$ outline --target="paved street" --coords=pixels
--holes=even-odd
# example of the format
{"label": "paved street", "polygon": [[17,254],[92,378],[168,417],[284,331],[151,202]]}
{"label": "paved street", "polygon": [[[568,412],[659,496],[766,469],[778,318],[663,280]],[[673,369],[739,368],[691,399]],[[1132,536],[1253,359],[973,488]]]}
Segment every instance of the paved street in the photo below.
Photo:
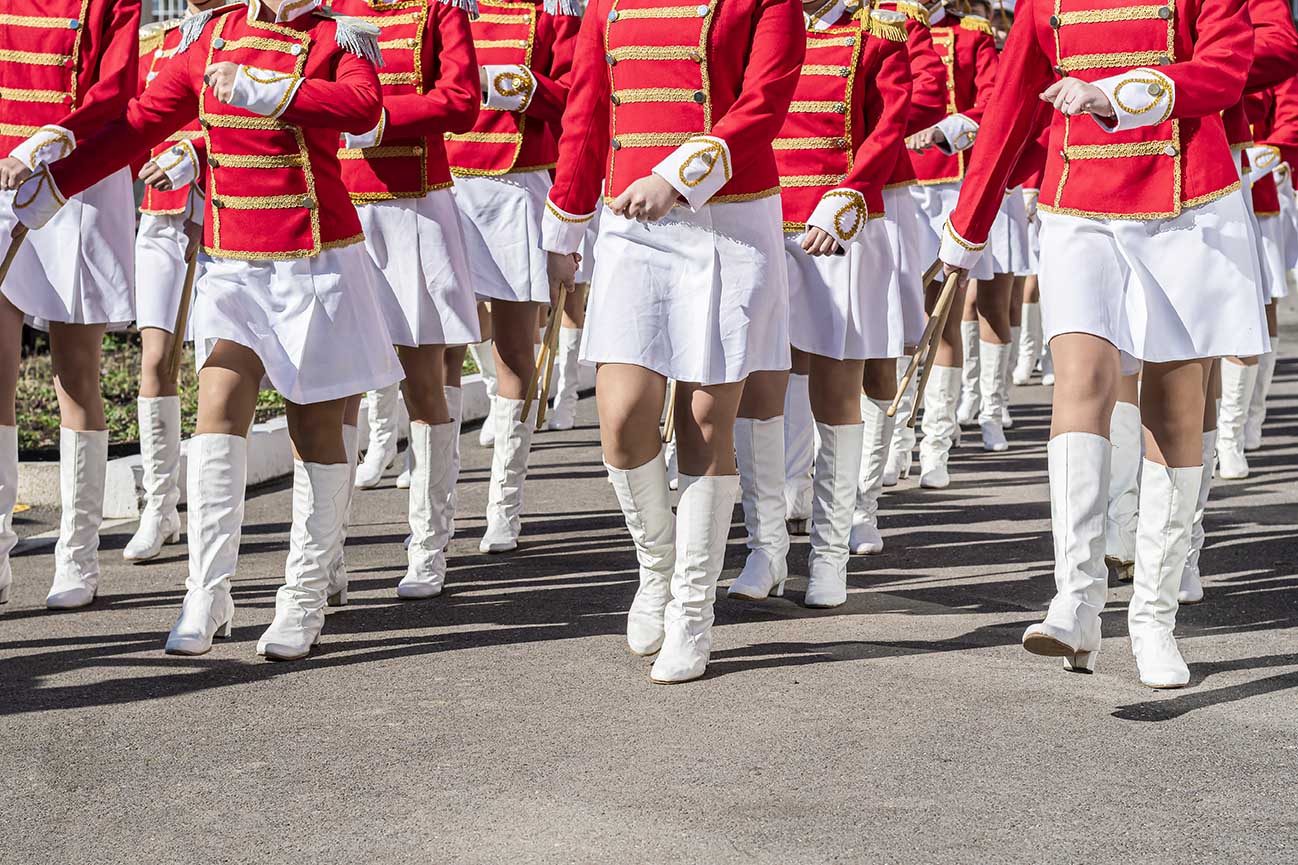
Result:
{"label": "paved street", "polygon": [[[919,491],[913,479],[883,496],[884,555],[852,560],[849,604],[831,612],[802,609],[807,543],[794,542],[789,596],[764,604],[719,601],[713,660],[705,680],[672,688],[647,683],[648,663],[624,650],[624,615],[636,578],[633,552],[600,463],[592,400],[583,400],[579,428],[537,437],[523,547],[512,556],[478,555],[490,455],[467,433],[461,511],[446,595],[432,602],[399,603],[393,590],[403,571],[404,494],[391,485],[358,494],[347,555],[354,582],[351,606],[330,612],[319,653],[303,664],[259,662],[254,642],[269,621],[287,547],[288,484],[253,491],[237,578],[235,636],[201,659],[167,658],[160,649],[183,592],[183,546],[148,566],[126,566],[119,555],[134,526],[114,526],[104,539],[102,595],[92,609],[56,616],[42,607],[52,568],[51,543],[29,542],[15,561],[14,600],[0,611],[0,863],[106,863],[722,863],[1283,863],[1298,858],[1298,699],[1298,317],[1291,313],[1266,435],[1249,481],[1217,484],[1207,519],[1206,602],[1181,611],[1181,645],[1193,669],[1190,689],[1159,693],[1139,685],[1125,634],[1129,586],[1112,588],[1097,675],[1075,676],[1020,649],[1022,628],[1039,619],[1052,593],[1045,458],[1049,390],[1016,388],[1009,454],[960,448],[948,491]],[[742,523],[736,510],[725,579],[743,563]]]}

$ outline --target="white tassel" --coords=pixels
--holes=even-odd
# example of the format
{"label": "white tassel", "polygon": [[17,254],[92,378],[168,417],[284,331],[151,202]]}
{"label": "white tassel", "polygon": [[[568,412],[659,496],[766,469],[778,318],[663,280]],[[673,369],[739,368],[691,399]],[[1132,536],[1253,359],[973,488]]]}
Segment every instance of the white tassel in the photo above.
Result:
{"label": "white tassel", "polygon": [[381,52],[377,44],[380,28],[359,19],[325,10],[320,8],[317,13],[336,22],[336,42],[344,50],[366,59],[381,68],[384,64]]}
{"label": "white tassel", "polygon": [[575,17],[582,17],[583,9],[580,0],[544,0],[544,8],[545,12],[551,15],[563,15]]}
{"label": "white tassel", "polygon": [[186,17],[180,25],[182,36],[176,52],[178,54],[185,52],[201,35],[216,10],[210,9]]}
{"label": "white tassel", "polygon": [[470,19],[476,20],[480,15],[477,0],[437,0],[445,5],[460,9],[466,12]]}

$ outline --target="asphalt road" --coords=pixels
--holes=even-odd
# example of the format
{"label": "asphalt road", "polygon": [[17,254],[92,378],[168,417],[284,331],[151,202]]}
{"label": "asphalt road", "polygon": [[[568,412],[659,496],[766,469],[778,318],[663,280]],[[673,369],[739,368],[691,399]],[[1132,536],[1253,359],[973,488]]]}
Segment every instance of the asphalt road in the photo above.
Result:
{"label": "asphalt road", "polygon": [[[764,604],[719,601],[714,657],[705,680],[672,688],[647,683],[648,663],[627,653],[621,635],[635,580],[634,556],[600,463],[589,399],[575,431],[538,436],[522,548],[512,556],[478,555],[490,455],[466,436],[461,515],[446,595],[432,602],[399,603],[393,590],[403,571],[404,495],[390,485],[359,494],[347,555],[354,581],[351,606],[330,612],[320,651],[304,664],[261,663],[254,642],[269,621],[287,547],[288,486],[257,489],[250,499],[237,580],[235,636],[201,659],[167,658],[160,649],[183,592],[183,547],[144,567],[119,559],[133,526],[113,527],[104,539],[102,596],[91,610],[52,615],[41,606],[53,564],[47,543],[15,557],[16,593],[0,618],[0,862],[7,863],[734,863],[1279,863],[1298,857],[1298,701],[1298,361],[1292,353],[1279,366],[1265,445],[1247,482],[1218,483],[1207,519],[1206,602],[1180,612],[1181,644],[1194,674],[1190,689],[1157,693],[1138,684],[1126,636],[1127,586],[1112,589],[1097,675],[1073,676],[1018,646],[1023,627],[1039,619],[1052,593],[1044,446],[1048,420],[1047,388],[1016,388],[1010,453],[957,452],[950,490],[919,491],[913,479],[883,496],[884,555],[852,561],[849,604],[832,612],[803,610],[806,540],[794,543],[789,596]],[[742,527],[735,517],[726,578],[742,564]]]}

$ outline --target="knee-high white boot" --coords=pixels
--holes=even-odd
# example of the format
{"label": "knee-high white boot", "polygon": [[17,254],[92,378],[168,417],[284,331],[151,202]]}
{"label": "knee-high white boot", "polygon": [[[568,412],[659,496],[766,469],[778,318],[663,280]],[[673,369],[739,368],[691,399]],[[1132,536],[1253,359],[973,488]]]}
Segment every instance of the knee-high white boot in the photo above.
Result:
{"label": "knee-high white boot", "polygon": [[55,576],[46,600],[48,609],[71,609],[90,605],[96,597],[100,574],[98,558],[99,530],[102,520],[108,439],[108,431],[78,431],[60,428],[60,467],[61,511],[60,534],[55,549]]}
{"label": "knee-high white boot", "polygon": [[17,429],[13,426],[0,426],[0,604],[8,603],[12,580],[12,572],[9,556],[18,541],[12,526],[12,515],[17,502],[18,464]]}
{"label": "knee-high white boot", "polygon": [[480,343],[468,345],[468,349],[474,360],[485,386],[490,408],[479,432],[479,444],[483,447],[493,447],[495,433],[495,414],[492,408],[498,394],[498,385],[492,340],[486,340]]}
{"label": "knee-high white boot", "polygon": [[1133,404],[1117,401],[1111,419],[1110,440],[1112,451],[1106,522],[1106,564],[1114,569],[1119,581],[1130,582],[1134,573],[1135,551],[1140,472],[1143,454],[1143,435],[1140,408]]}
{"label": "knee-high white boot", "polygon": [[1199,564],[1201,552],[1206,538],[1203,522],[1210,494],[1215,466],[1216,450],[1216,430],[1203,432],[1203,468],[1191,532],[1191,545],[1183,571],[1177,597],[1178,603],[1190,605],[1202,602],[1204,595]]}
{"label": "knee-high white boot", "polygon": [[664,614],[671,597],[671,584],[676,558],[676,519],[672,512],[662,451],[642,466],[627,470],[605,466],[621,507],[628,530],[634,542],[639,566],[639,585],[627,617],[627,643],[633,653],[643,656],[655,654],[662,646],[665,634]]}
{"label": "knee-high white boot", "polygon": [[878,500],[883,486],[885,463],[893,437],[894,419],[886,416],[890,401],[878,401],[862,396],[861,401],[863,424],[862,453],[855,511],[852,520],[849,545],[851,553],[868,555],[882,552],[884,544],[878,528]]}
{"label": "knee-high white boot", "polygon": [[1002,368],[999,373],[1000,389],[998,397],[1001,405],[1000,417],[1003,429],[1011,429],[1014,423],[1010,408],[1011,371],[1014,365],[1014,358],[1017,353],[1019,328],[1012,328],[1013,336],[1009,345],[1009,349],[1002,358]]}
{"label": "knee-high white boot", "polygon": [[410,475],[413,468],[413,457],[412,452],[409,446],[410,438],[410,423],[405,424],[405,437],[407,441],[407,447],[402,456],[402,469],[395,480],[394,485],[397,489],[409,489],[410,485]]}
{"label": "knee-high white boot", "polygon": [[1279,337],[1271,337],[1271,350],[1262,356],[1259,361],[1257,378],[1254,390],[1250,400],[1245,426],[1244,439],[1244,450],[1249,451],[1260,449],[1262,442],[1262,433],[1267,411],[1267,403],[1277,363],[1277,352]]}
{"label": "knee-high white boot", "polygon": [[740,417],[735,421],[735,445],[749,553],[743,569],[728,591],[726,596],[751,600],[762,600],[772,595],[782,597],[788,574],[787,557],[790,544],[785,517],[784,472],[785,423],[783,417],[760,420]]}
{"label": "knee-high white boot", "polygon": [[556,361],[553,407],[546,424],[548,430],[568,430],[574,426],[577,407],[579,382],[579,352],[582,335],[581,328],[560,328],[559,345]]}
{"label": "knee-high white boot", "polygon": [[1042,378],[1041,382],[1043,386],[1053,386],[1055,382],[1055,376],[1052,358],[1048,344],[1046,344],[1042,352],[1040,364],[1042,372]]}
{"label": "knee-high white boot", "polygon": [[330,567],[340,543],[350,470],[347,464],[324,464],[295,461],[293,500],[293,521],[290,536],[290,547],[285,570],[285,584],[277,591],[275,614],[272,623],[258,641],[257,653],[271,660],[289,661],[305,658],[317,643],[324,623]]}
{"label": "knee-high white boot", "polygon": [[126,561],[145,561],[158,557],[164,544],[180,542],[181,523],[177,508],[180,498],[179,473],[181,409],[179,396],[139,398],[137,403],[143,471],[144,505],[137,530],[122,552]]}
{"label": "knee-high white boot", "polygon": [[663,450],[669,489],[676,490],[679,484],[679,470],[678,466],[676,437],[674,435],[669,441],[664,444]]}
{"label": "knee-high white boot", "polygon": [[1191,543],[1191,534],[1203,470],[1200,466],[1171,468],[1146,460],[1142,472],[1135,580],[1128,615],[1129,632],[1142,683],[1153,688],[1177,688],[1189,683],[1189,671],[1177,647],[1173,633],[1178,605],[1177,596]]}
{"label": "knee-high white boot", "polygon": [[343,441],[349,469],[349,484],[344,507],[340,538],[337,547],[336,555],[330,569],[327,602],[328,606],[345,606],[348,602],[348,575],[345,562],[345,543],[350,524],[353,492],[356,487],[355,478],[358,469],[359,433],[358,427],[345,423],[342,428]]}
{"label": "knee-high white boot", "polygon": [[492,402],[494,448],[488,505],[486,514],[487,526],[478,548],[484,553],[501,553],[516,550],[521,529],[521,515],[523,508],[523,489],[528,467],[534,420],[522,417],[523,400],[509,399],[498,395]]}
{"label": "knee-high white boot", "polygon": [[179,616],[166,641],[165,650],[168,654],[201,655],[210,650],[214,636],[230,636],[234,606],[230,591],[230,581],[236,571],[245,505],[247,458],[247,441],[244,437],[219,434],[199,434],[190,439],[187,459],[188,571],[185,596]]}
{"label": "knee-high white boot", "polygon": [[445,551],[450,539],[451,512],[449,505],[456,469],[452,461],[447,459],[455,432],[455,423],[437,424],[411,423],[411,447],[416,451],[415,464],[409,496],[409,521],[411,540],[408,549],[408,569],[397,588],[398,597],[409,600],[432,598],[442,593],[446,575]]}
{"label": "knee-high white boot", "polygon": [[957,421],[961,426],[972,425],[979,416],[984,395],[980,390],[982,377],[979,326],[979,321],[961,321],[963,360],[961,371],[961,387],[957,412]]}
{"label": "knee-high white boot", "polygon": [[950,451],[958,438],[959,430],[956,414],[956,403],[960,390],[961,369],[937,366],[933,369],[924,394],[924,413],[922,421],[924,436],[920,444],[921,487],[939,489],[949,486],[950,480],[947,466]]}
{"label": "knee-high white boot", "polygon": [[364,459],[356,469],[354,482],[359,488],[368,489],[376,487],[380,482],[383,474],[396,459],[398,447],[398,432],[397,415],[399,400],[399,385],[394,384],[384,388],[368,392],[365,397],[368,410],[368,423],[369,433]]}
{"label": "knee-high white boot", "polygon": [[1054,545],[1056,594],[1042,623],[1028,627],[1022,641],[1025,649],[1034,654],[1064,658],[1065,668],[1078,672],[1093,672],[1100,645],[1100,616],[1107,599],[1107,574],[1103,561],[1106,501],[1109,479],[1111,446],[1105,438],[1090,433],[1072,432],[1056,436],[1048,445],[1052,530]]}
{"label": "knee-high white boot", "polygon": [[979,341],[981,406],[978,418],[981,431],[984,451],[1001,452],[1008,450],[1008,444],[1003,431],[1004,414],[1008,392],[1007,378],[1010,344],[998,344],[987,341]]}
{"label": "knee-high white boot", "polygon": [[1247,366],[1223,360],[1220,364],[1222,393],[1218,422],[1217,452],[1220,475],[1225,480],[1246,479],[1249,475],[1249,468],[1244,449],[1244,429],[1256,383],[1259,369],[1258,365]]}
{"label": "knee-high white boot", "polygon": [[664,640],[650,674],[651,681],[660,684],[675,684],[699,678],[704,674],[711,652],[711,633],[717,584],[724,564],[726,544],[739,482],[738,476],[681,477],[676,523],[676,551],[670,598],[664,614]]}
{"label": "knee-high white boot", "polygon": [[[445,386],[444,391],[449,413],[452,419],[453,432],[445,458],[450,461],[451,471],[449,482],[447,522],[448,526],[448,543],[455,533],[455,517],[458,501],[456,490],[461,469],[461,459],[459,443],[463,419],[463,390],[459,387]],[[414,463],[410,463],[413,471]]]}
{"label": "knee-high white boot", "polygon": [[1036,303],[1023,303],[1019,343],[1016,361],[1013,368],[1012,381],[1014,385],[1024,385],[1028,383],[1040,359],[1042,348],[1042,326],[1040,305]]}
{"label": "knee-high white boot", "polygon": [[897,381],[901,396],[895,416],[889,452],[882,479],[882,486],[887,487],[895,486],[900,480],[909,478],[913,461],[913,453],[916,442],[914,427],[908,424],[908,420],[913,410],[918,381],[918,376],[912,377],[909,387],[901,388],[905,374],[905,359],[900,359],[897,365]]}
{"label": "knee-high white boot", "polygon": [[811,474],[813,466],[815,445],[814,436],[814,423],[809,402],[809,376],[793,373],[789,378],[785,401],[784,426],[785,480],[784,492],[789,535],[807,535],[807,524],[811,516]]}
{"label": "knee-high white boot", "polygon": [[817,424],[821,443],[817,456],[813,482],[814,494],[810,544],[808,585],[804,601],[809,608],[830,608],[839,606],[846,602],[846,570],[850,552],[849,542],[861,471],[864,424],[837,425]]}

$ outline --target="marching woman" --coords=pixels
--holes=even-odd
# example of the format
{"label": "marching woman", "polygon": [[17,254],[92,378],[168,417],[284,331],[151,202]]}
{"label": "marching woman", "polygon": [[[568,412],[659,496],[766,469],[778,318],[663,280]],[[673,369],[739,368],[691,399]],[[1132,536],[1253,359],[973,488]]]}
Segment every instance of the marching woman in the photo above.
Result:
{"label": "marching woman", "polygon": [[35,228],[55,216],[66,198],[90,186],[198,117],[207,135],[209,159],[204,244],[209,257],[193,314],[196,339],[206,348],[200,379],[198,423],[188,454],[189,572],[185,602],[165,646],[171,654],[203,654],[217,634],[228,636],[233,612],[230,584],[237,562],[247,465],[247,435],[263,376],[288,400],[288,424],[296,455],[290,549],[272,624],[258,643],[258,653],[278,661],[304,658],[320,638],[332,564],[337,558],[351,477],[342,435],[343,405],[348,397],[397,382],[403,375],[376,300],[359,221],[343,184],[337,154],[340,133],[365,134],[379,124],[381,104],[373,29],[320,11],[318,1],[256,0],[250,4],[192,16],[184,22],[177,53],[138,100],[68,156],[28,178],[17,192],[14,208],[22,222]]}
{"label": "marching woman", "polygon": [[521,416],[527,388],[533,374],[539,305],[550,302],[545,257],[540,247],[541,220],[557,150],[551,127],[561,119],[566,98],[574,41],[582,13],[572,0],[492,0],[480,3],[481,16],[472,23],[482,93],[482,111],[470,132],[451,136],[447,149],[463,223],[477,297],[491,302],[493,362],[475,353],[485,377],[493,364],[496,386],[488,424],[493,456],[485,533],[479,545],[483,553],[509,552],[517,547],[521,526],[523,492],[535,420]]}
{"label": "marching woman", "polygon": [[[11,524],[16,499],[18,472],[15,404],[23,319],[49,332],[60,411],[60,482],[62,509],[53,580],[46,602],[51,609],[89,606],[97,595],[100,576],[98,553],[107,460],[108,436],[100,387],[101,338],[108,327],[122,327],[135,319],[133,299],[133,198],[130,173],[122,163],[111,177],[73,197],[58,218],[22,243],[0,294],[0,604],[7,600],[12,577],[8,557],[17,540]],[[118,116],[136,91],[140,0],[55,0],[38,6],[7,0],[1,4],[0,61],[0,154],[0,188],[13,189],[30,172],[64,155],[106,120]]]}
{"label": "marching woman", "polygon": [[[184,323],[175,335],[190,248],[200,241],[203,209],[202,190],[206,148],[197,119],[153,148],[139,175],[145,185],[135,246],[136,321],[142,344],[138,419],[143,470],[144,505],[137,530],[122,552],[125,560],[139,562],[157,558],[164,544],[180,540],[181,522],[177,508],[180,498],[180,469],[181,409],[177,382],[171,375],[168,360],[174,339],[185,340]],[[179,19],[145,25],[140,32],[139,89],[146,88],[175,53],[182,37]],[[188,15],[219,6],[221,1],[189,3]]]}
{"label": "marching woman", "polygon": [[[805,606],[828,609],[846,603],[849,541],[859,495],[864,442],[867,431],[880,466],[891,432],[884,420],[887,403],[871,402],[869,423],[863,423],[862,384],[867,358],[898,358],[905,348],[903,299],[882,217],[884,189],[900,155],[909,111],[911,73],[904,16],[897,12],[850,13],[841,0],[806,11],[806,60],[787,118],[774,144],[780,176],[789,285],[790,339],[808,369],[810,402],[820,443],[815,457],[808,584]],[[748,562],[727,595],[754,600],[782,594],[787,573],[783,554],[773,563],[767,556],[773,544],[762,532],[783,533],[782,461],[765,446],[752,428],[764,422],[738,419],[736,441],[750,551]],[[784,435],[779,418],[769,423],[776,436]]]}
{"label": "marching woman", "polygon": [[456,479],[455,440],[460,406],[449,404],[444,379],[446,345],[462,346],[480,340],[468,257],[446,158],[444,134],[469,130],[477,118],[480,96],[478,68],[464,0],[428,4],[423,0],[371,4],[368,0],[335,0],[333,9],[380,28],[378,43],[382,52],[383,114],[378,124],[366,133],[345,135],[340,153],[344,181],[355,203],[365,235],[365,247],[375,265],[378,299],[405,373],[403,388],[411,421],[408,568],[396,591],[404,599],[431,598],[441,593],[446,574],[445,549],[450,537],[449,501]]}
{"label": "marching woman", "polygon": [[1044,622],[1026,629],[1024,647],[1035,654],[1063,656],[1069,669],[1091,671],[1100,645],[1100,616],[1108,594],[1103,556],[1110,445],[1106,437],[1122,370],[1144,361],[1140,400],[1146,447],[1140,492],[1134,590],[1127,621],[1142,683],[1158,688],[1184,686],[1190,677],[1173,635],[1180,584],[1202,473],[1201,430],[1210,360],[1214,356],[1258,354],[1267,347],[1258,271],[1245,202],[1219,113],[1240,100],[1253,51],[1245,0],[1185,0],[1170,8],[1161,1],[1135,3],[1114,21],[1090,0],[1024,0],[1001,67],[997,92],[988,108],[959,205],[945,228],[941,256],[949,271],[963,270],[979,259],[1017,155],[1032,134],[1033,118],[1042,99],[1055,108],[1041,201],[1041,286],[1044,327],[1054,358],[1056,377],[1049,459],[1057,593]]}
{"label": "marching woman", "polygon": [[[627,642],[637,655],[657,655],[650,677],[656,683],[677,683],[702,677],[710,656],[713,609],[736,493],[734,425],[745,380],[751,372],[789,369],[788,296],[777,165],[773,147],[797,83],[806,45],[801,10],[795,0],[713,0],[686,7],[664,0],[595,0],[588,10],[578,41],[556,175],[542,228],[553,290],[573,285],[577,252],[604,188],[609,202],[601,215],[582,360],[597,364],[597,400],[604,457],[640,561],[640,585],[628,617]],[[673,520],[658,425],[668,378],[677,379],[675,409],[681,496]]]}

